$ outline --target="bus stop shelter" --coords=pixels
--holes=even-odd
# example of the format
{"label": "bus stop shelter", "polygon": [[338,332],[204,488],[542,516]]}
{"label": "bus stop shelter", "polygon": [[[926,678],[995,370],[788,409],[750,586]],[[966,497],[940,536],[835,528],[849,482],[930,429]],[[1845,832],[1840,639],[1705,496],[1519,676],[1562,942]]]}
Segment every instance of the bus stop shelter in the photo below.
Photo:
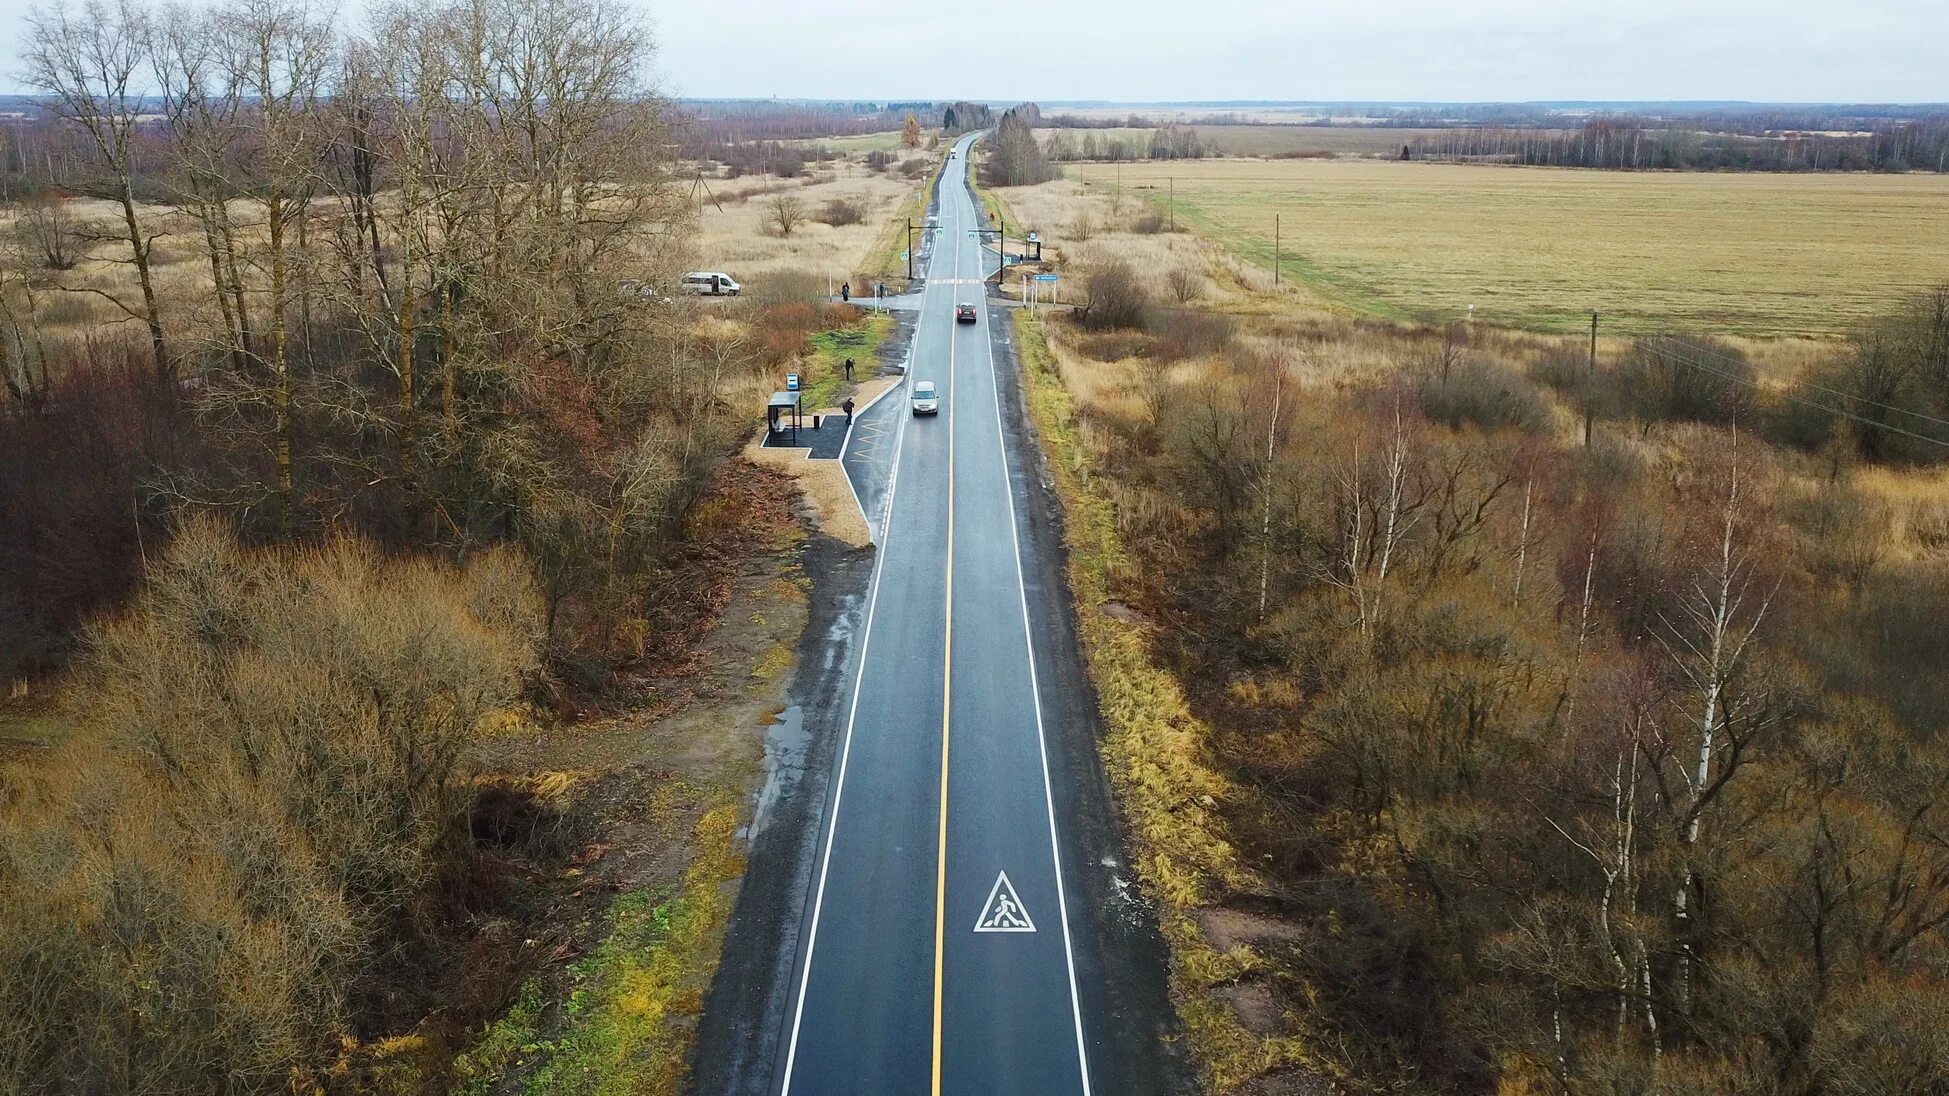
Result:
{"label": "bus stop shelter", "polygon": [[801,393],[794,391],[777,391],[772,394],[767,405],[768,435],[771,439],[780,439],[789,434],[790,443],[798,443],[798,433],[802,423]]}

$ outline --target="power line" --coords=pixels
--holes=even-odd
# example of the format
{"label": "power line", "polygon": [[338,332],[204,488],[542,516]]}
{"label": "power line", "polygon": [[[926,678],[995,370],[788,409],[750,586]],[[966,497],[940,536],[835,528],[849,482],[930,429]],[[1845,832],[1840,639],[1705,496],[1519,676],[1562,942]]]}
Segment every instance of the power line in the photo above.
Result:
{"label": "power line", "polygon": [[[1875,428],[1949,449],[1949,440],[1918,433],[1900,427],[1866,418],[1853,412],[1794,395],[1789,391],[1780,391],[1779,395],[1785,399],[1834,414]],[[1699,361],[1645,342],[1645,348],[1669,360],[1690,366],[1711,375],[1759,390],[1761,386],[1755,380],[1719,370]]]}
{"label": "power line", "polygon": [[[1804,380],[1794,382],[1803,386],[1871,406],[1911,416],[1935,425],[1949,427],[1949,421],[1908,409],[1875,401],[1852,393],[1830,388]],[[1687,348],[1710,356],[1733,365],[1746,365],[1750,363],[1703,345],[1686,342]]]}

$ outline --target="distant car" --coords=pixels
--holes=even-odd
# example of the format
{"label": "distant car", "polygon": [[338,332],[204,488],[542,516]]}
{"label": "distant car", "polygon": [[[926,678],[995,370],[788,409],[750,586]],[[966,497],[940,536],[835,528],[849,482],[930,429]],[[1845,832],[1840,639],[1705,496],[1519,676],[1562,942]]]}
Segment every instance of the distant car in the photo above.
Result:
{"label": "distant car", "polygon": [[973,304],[963,303],[956,306],[956,323],[976,323],[978,318],[976,308]]}
{"label": "distant car", "polygon": [[914,387],[911,401],[912,413],[916,415],[938,413],[939,401],[935,384],[930,381],[917,381]]}

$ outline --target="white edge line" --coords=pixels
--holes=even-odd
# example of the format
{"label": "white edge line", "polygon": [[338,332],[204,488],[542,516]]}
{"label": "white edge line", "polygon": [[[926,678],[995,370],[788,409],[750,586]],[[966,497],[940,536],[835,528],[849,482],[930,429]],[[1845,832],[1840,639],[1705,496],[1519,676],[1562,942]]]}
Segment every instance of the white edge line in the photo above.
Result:
{"label": "white edge line", "polygon": [[[806,934],[805,958],[798,990],[783,1077],[779,1096],[789,1096],[809,979],[811,973],[826,884],[848,766],[880,586],[887,550],[880,545],[876,556],[854,687],[828,821],[828,830],[822,855],[811,918]],[[883,523],[882,539],[890,520],[900,458],[907,426],[907,416],[902,416],[898,427],[885,503],[887,521]],[[917,346],[926,313],[925,287],[919,316],[916,320],[914,340]]]}
{"label": "white edge line", "polygon": [[1063,875],[1038,678],[1035,665],[1035,645],[1028,609],[1018,524],[1016,520],[1008,457],[1009,448],[1002,413],[1002,398],[999,372],[995,369],[992,334],[985,331],[991,324],[983,323],[996,399],[996,420],[1002,455],[1001,468],[1012,539],[1015,546],[1014,554],[1038,739],[1062,934],[1079,1060],[1083,1096],[1091,1096],[1090,1077]]}

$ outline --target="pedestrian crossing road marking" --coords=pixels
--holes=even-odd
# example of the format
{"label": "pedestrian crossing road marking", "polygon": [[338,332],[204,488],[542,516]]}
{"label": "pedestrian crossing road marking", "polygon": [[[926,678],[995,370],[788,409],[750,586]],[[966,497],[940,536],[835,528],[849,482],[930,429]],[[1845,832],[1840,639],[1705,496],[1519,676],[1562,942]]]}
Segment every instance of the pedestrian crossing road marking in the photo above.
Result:
{"label": "pedestrian crossing road marking", "polygon": [[984,284],[984,279],[966,278],[940,278],[934,280],[935,284],[944,285],[973,285]]}
{"label": "pedestrian crossing road marking", "polygon": [[974,932],[1036,932],[1035,927],[1004,871],[999,874],[974,928]]}

